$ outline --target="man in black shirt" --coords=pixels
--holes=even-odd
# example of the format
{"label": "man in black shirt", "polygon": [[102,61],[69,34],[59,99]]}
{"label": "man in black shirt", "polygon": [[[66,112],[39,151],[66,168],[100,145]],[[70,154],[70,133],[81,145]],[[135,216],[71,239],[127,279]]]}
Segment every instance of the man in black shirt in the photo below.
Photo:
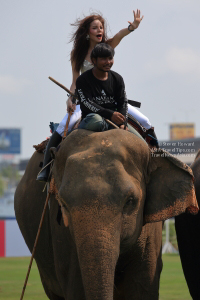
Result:
{"label": "man in black shirt", "polygon": [[124,82],[122,77],[117,73],[110,70],[113,64],[114,49],[107,44],[100,43],[92,50],[91,59],[95,67],[85,72],[80,76],[78,78],[76,82],[76,89],[80,102],[80,106],[82,113],[82,120],[79,126],[79,128],[95,131],[102,131],[110,129],[111,127],[104,119],[108,119],[123,129],[127,118],[127,101]]}
{"label": "man in black shirt", "polygon": [[[91,58],[94,65],[94,68],[85,72],[80,76],[78,78],[76,82],[76,88],[80,102],[80,106],[82,111],[82,120],[79,126],[79,128],[95,131],[103,131],[113,128],[104,119],[108,119],[119,126],[123,129],[127,118],[127,100],[125,92],[125,88],[123,78],[115,72],[110,70],[113,64],[114,49],[107,44],[100,43],[94,48],[91,54]],[[57,146],[60,142],[62,138],[56,131],[52,136],[48,144],[43,165],[46,166],[51,158],[49,148],[55,146]],[[49,174],[49,165],[39,173],[37,177],[37,181],[47,181]],[[136,135],[140,136],[133,128],[129,131],[134,131]]]}

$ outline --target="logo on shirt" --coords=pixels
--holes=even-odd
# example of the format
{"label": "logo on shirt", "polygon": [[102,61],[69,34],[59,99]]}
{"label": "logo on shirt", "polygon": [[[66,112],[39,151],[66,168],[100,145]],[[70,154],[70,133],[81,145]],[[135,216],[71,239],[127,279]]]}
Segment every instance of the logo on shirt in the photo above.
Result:
{"label": "logo on shirt", "polygon": [[105,97],[106,95],[106,94],[104,90],[102,90],[101,92]]}
{"label": "logo on shirt", "polygon": [[99,96],[93,97],[93,101],[100,105],[110,103],[114,103],[115,101],[113,96],[107,96],[105,91],[102,88],[101,93]]}

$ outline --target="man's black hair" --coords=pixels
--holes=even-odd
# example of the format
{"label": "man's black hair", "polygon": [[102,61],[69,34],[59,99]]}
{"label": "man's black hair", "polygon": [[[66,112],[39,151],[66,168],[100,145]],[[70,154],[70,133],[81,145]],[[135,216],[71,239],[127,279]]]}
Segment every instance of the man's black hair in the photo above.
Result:
{"label": "man's black hair", "polygon": [[97,44],[93,49],[91,53],[91,61],[93,58],[97,59],[99,57],[110,57],[110,55],[113,59],[115,53],[114,49],[109,45],[104,43],[99,43],[101,44]]}

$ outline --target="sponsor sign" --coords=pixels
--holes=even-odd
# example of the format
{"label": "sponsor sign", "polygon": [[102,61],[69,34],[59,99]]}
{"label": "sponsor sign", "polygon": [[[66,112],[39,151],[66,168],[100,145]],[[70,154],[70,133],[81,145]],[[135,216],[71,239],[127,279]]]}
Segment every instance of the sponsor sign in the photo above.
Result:
{"label": "sponsor sign", "polygon": [[21,138],[20,129],[0,129],[0,154],[20,154],[21,150],[20,139]]}
{"label": "sponsor sign", "polygon": [[174,124],[170,124],[170,140],[177,140],[193,138],[195,137],[195,124],[193,123],[172,123]]}

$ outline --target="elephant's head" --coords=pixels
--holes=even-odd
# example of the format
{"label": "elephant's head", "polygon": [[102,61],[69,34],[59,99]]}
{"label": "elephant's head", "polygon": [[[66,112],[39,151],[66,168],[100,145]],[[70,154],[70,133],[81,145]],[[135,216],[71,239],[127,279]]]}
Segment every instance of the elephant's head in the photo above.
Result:
{"label": "elephant's head", "polygon": [[112,130],[101,133],[78,130],[70,134],[61,146],[55,157],[55,161],[53,169],[53,174],[59,195],[68,217],[70,231],[76,245],[87,299],[113,299],[113,287],[115,267],[120,251],[125,251],[136,241],[142,229],[143,224],[147,222],[156,222],[167,219],[183,212],[190,206],[197,209],[197,205],[194,190],[192,173],[190,169],[174,158],[161,151],[152,154],[145,142],[133,134],[122,130]]}

